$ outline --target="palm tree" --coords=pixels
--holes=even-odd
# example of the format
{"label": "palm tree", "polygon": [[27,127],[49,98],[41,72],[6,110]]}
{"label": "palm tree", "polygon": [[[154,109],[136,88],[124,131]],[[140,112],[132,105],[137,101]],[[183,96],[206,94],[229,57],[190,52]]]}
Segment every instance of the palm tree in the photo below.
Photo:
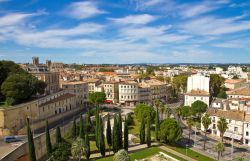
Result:
{"label": "palm tree", "polygon": [[223,154],[221,153],[225,151],[225,148],[223,142],[217,142],[215,146],[215,150],[216,150],[218,154],[217,159],[219,161],[220,154],[221,155]]}
{"label": "palm tree", "polygon": [[116,154],[115,152],[114,159],[112,160],[117,161],[130,161],[130,156],[129,156],[127,151],[123,149],[121,150],[119,150]]}
{"label": "palm tree", "polygon": [[167,106],[165,104],[165,113],[167,116],[167,118],[169,118],[171,114],[171,109]]}
{"label": "palm tree", "polygon": [[187,120],[187,122],[186,122],[188,126],[189,132],[189,141],[190,143],[190,139],[192,127],[194,123],[192,119],[192,118],[189,117]]}
{"label": "palm tree", "polygon": [[175,109],[176,114],[178,118],[178,121],[180,121],[181,111],[181,107],[179,107]]}
{"label": "palm tree", "polygon": [[77,160],[81,161],[81,159],[85,152],[85,147],[84,140],[82,138],[78,137],[72,144],[71,149],[71,153],[74,159],[79,159]]}
{"label": "palm tree", "polygon": [[204,140],[204,144],[203,148],[205,151],[205,146],[207,138],[207,136],[206,136],[209,125],[211,125],[212,122],[210,116],[206,113],[202,118],[202,124],[204,128],[205,137]]}
{"label": "palm tree", "polygon": [[225,118],[223,117],[221,117],[217,123],[217,128],[218,128],[220,132],[221,140],[223,143],[223,136],[228,127],[228,124]]}

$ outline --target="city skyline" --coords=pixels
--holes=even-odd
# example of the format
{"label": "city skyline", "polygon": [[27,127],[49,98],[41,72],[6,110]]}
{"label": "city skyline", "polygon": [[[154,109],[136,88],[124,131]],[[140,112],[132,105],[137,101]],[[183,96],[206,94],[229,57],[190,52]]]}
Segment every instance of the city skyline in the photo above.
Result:
{"label": "city skyline", "polygon": [[98,1],[94,0],[90,1],[71,1],[63,0],[59,3],[55,1],[41,1],[37,0],[29,1],[0,0],[0,59],[12,60],[18,62],[29,62],[32,56],[40,56],[42,63],[47,59],[69,63],[102,64],[100,63],[115,64],[152,63],[248,63],[250,56],[250,14],[247,10],[250,6],[250,2],[226,0],[210,1],[196,1],[144,0],[121,0],[117,1],[111,0]]}

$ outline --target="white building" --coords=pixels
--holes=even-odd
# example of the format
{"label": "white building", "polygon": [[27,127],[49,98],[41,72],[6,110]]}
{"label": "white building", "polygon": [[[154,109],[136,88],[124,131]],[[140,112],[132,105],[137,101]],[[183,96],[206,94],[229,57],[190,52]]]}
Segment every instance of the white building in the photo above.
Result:
{"label": "white building", "polygon": [[188,77],[187,86],[187,92],[185,95],[185,106],[191,106],[193,102],[197,101],[198,100],[202,101],[208,105],[209,105],[209,99],[210,95],[209,90],[209,84],[210,78],[202,75],[200,74],[196,74],[198,75],[193,75]]}
{"label": "white building", "polygon": [[138,83],[134,81],[126,81],[128,82],[123,82],[119,83],[119,103],[123,105],[130,106],[134,106],[138,101]]}

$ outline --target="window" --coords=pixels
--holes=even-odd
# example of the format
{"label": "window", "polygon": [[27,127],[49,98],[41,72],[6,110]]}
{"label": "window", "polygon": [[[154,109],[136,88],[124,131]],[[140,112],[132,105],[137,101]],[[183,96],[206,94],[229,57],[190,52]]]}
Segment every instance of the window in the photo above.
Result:
{"label": "window", "polygon": [[238,127],[234,127],[234,130],[235,132],[238,131]]}
{"label": "window", "polygon": [[246,132],[246,136],[249,136],[249,132]]}
{"label": "window", "polygon": [[193,98],[196,100],[196,97]]}
{"label": "window", "polygon": [[249,142],[249,140],[247,139],[245,139],[245,144],[248,144]]}

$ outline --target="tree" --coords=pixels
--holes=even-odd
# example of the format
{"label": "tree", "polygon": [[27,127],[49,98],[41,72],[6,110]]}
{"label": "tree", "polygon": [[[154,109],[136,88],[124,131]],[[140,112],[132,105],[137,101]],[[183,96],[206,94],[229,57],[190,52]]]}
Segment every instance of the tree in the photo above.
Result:
{"label": "tree", "polygon": [[186,123],[187,123],[189,131],[189,142],[190,144],[190,140],[191,132],[193,124],[194,124],[192,119],[190,118],[188,118]]}
{"label": "tree", "polygon": [[225,150],[225,148],[223,142],[217,142],[215,146],[215,150],[216,150],[218,154],[217,159],[219,161],[219,158]]}
{"label": "tree", "polygon": [[90,132],[92,128],[92,124],[91,119],[90,110],[88,110],[86,118],[86,131],[89,133]]}
{"label": "tree", "polygon": [[156,140],[159,141],[159,137],[160,125],[159,115],[158,106],[156,109],[155,123],[155,130]]}
{"label": "tree", "polygon": [[210,77],[210,92],[214,98],[215,97],[216,97],[224,84],[225,79],[224,78],[217,74],[211,74]]}
{"label": "tree", "polygon": [[88,133],[86,131],[85,136],[85,141],[84,139],[85,143],[85,151],[86,159],[89,160],[91,152],[90,149],[90,145]]}
{"label": "tree", "polygon": [[204,144],[203,148],[205,151],[205,147],[207,138],[207,132],[208,128],[211,124],[212,122],[210,117],[209,114],[206,113],[202,118],[202,124],[204,128],[205,137],[204,140]]}
{"label": "tree", "polygon": [[149,118],[147,118],[147,146],[150,147],[151,145],[151,119]]}
{"label": "tree", "polygon": [[222,98],[226,99],[227,97],[227,95],[224,89],[221,89],[217,96],[218,98]]}
{"label": "tree", "polygon": [[191,107],[189,106],[183,106],[181,109],[181,113],[182,117],[186,118],[190,116],[191,114],[191,109],[190,111]]}
{"label": "tree", "polygon": [[224,117],[220,117],[219,121],[217,123],[217,127],[220,132],[221,140],[222,143],[223,141],[223,136],[228,127],[228,124],[225,118]]}
{"label": "tree", "polygon": [[145,120],[143,116],[142,119],[140,127],[140,144],[144,144],[145,142]]}
{"label": "tree", "polygon": [[172,81],[172,85],[177,92],[185,92],[187,87],[187,78],[189,78],[185,75],[177,75],[179,76],[174,76]]}
{"label": "tree", "polygon": [[84,154],[86,150],[85,149],[85,144],[83,139],[79,137],[72,143],[71,149],[71,153],[74,159],[79,159],[77,160],[81,161],[81,159]]}
{"label": "tree", "polygon": [[119,150],[123,148],[123,142],[122,138],[123,140],[122,133],[122,117],[120,112],[119,111],[118,120],[118,135],[119,141],[118,146],[119,144]]}
{"label": "tree", "polygon": [[60,128],[58,125],[56,128],[56,143],[58,143],[62,142],[62,138]]}
{"label": "tree", "polygon": [[48,120],[46,120],[45,128],[46,138],[46,145],[47,155],[50,156],[52,152],[52,146],[50,137],[50,133],[49,129]]}
{"label": "tree", "polygon": [[160,127],[160,137],[163,142],[168,143],[172,143],[170,144],[178,142],[182,137],[182,130],[180,126],[176,120],[171,118],[169,118],[165,119],[165,120],[161,122]]}
{"label": "tree", "polygon": [[145,104],[138,104],[134,110],[134,112],[136,116],[136,117],[140,122],[142,121],[142,117],[150,117],[152,121],[154,120],[155,116],[155,112],[153,108]]}
{"label": "tree", "polygon": [[112,134],[113,138],[112,138],[113,152],[116,153],[117,152],[119,148],[118,143],[119,143],[118,132],[117,125],[118,127],[117,122],[117,117],[115,114],[114,119],[113,131]]}
{"label": "tree", "polygon": [[103,132],[104,132],[103,129],[103,124],[101,116],[100,115],[99,121],[100,125],[99,126],[99,133],[98,131],[99,137],[99,150],[102,156],[105,157],[105,140]]}
{"label": "tree", "polygon": [[95,120],[95,136],[96,142],[96,146],[99,150],[99,133],[98,135],[99,131],[99,124],[100,126],[99,119],[99,107],[96,107]]}
{"label": "tree", "polygon": [[235,158],[234,161],[245,161],[246,159],[242,157],[239,156]]}
{"label": "tree", "polygon": [[89,98],[88,98],[90,103],[94,104],[98,106],[99,106],[99,104],[103,103],[106,99],[106,94],[103,92],[93,92],[95,93],[90,93]]}
{"label": "tree", "polygon": [[125,119],[124,126],[124,148],[127,152],[128,150],[128,144],[129,146],[128,141],[128,124],[127,119]]}
{"label": "tree", "polygon": [[205,112],[206,112],[207,108],[208,108],[207,104],[202,101],[199,100],[195,101],[193,104],[192,102],[191,109],[192,115],[194,116],[198,115],[199,118],[201,118],[201,114]]}
{"label": "tree", "polygon": [[79,137],[84,138],[85,134],[84,133],[84,128],[83,121],[82,114],[80,114],[79,128]]}
{"label": "tree", "polygon": [[107,120],[106,133],[106,137],[109,148],[110,151],[110,147],[112,146],[112,137],[111,128],[110,119],[110,115],[108,114]]}
{"label": "tree", "polygon": [[64,141],[58,144],[55,144],[54,148],[53,149],[53,154],[52,152],[50,159],[48,160],[53,161],[68,161],[69,159],[70,154],[71,156],[71,144],[67,142]]}
{"label": "tree", "polygon": [[130,156],[129,156],[127,151],[122,149],[123,150],[119,150],[116,154],[115,152],[114,159],[112,160],[117,161],[130,161]]}
{"label": "tree", "polygon": [[71,136],[74,140],[77,136],[77,130],[76,121],[74,117],[72,128],[71,131]]}
{"label": "tree", "polygon": [[182,115],[182,111],[181,107],[178,107],[178,109],[177,107],[175,111],[178,118],[178,121],[180,121],[180,116]]}
{"label": "tree", "polygon": [[36,156],[34,143],[33,138],[33,134],[32,134],[29,122],[29,118],[27,118],[27,133],[28,141],[29,155],[29,161],[36,161]]}

